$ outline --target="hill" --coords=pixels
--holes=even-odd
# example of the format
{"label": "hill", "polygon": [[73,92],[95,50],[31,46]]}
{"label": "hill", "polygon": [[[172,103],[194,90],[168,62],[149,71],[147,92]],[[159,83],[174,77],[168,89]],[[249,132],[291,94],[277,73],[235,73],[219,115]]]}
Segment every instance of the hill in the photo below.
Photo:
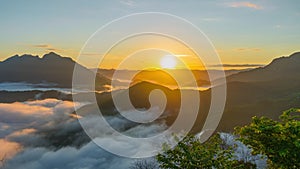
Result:
{"label": "hill", "polygon": [[241,126],[249,123],[252,116],[266,116],[274,119],[278,118],[282,111],[286,110],[292,107],[300,107],[300,53],[298,52],[286,57],[275,58],[270,64],[264,67],[244,72],[241,72],[227,77],[227,100],[225,109],[222,120],[219,126],[220,130],[230,131],[237,125]]}
{"label": "hill", "polygon": [[[288,57],[283,57],[275,59],[268,65],[264,67],[231,75],[227,77],[227,97],[225,109],[217,131],[232,131],[234,127],[248,124],[253,116],[266,116],[275,119],[277,119],[281,112],[291,107],[300,107],[300,66],[300,53],[295,53]],[[0,63],[0,69],[4,70],[5,67],[13,73],[15,73],[16,78],[12,75],[8,76],[4,76],[5,72],[1,71],[1,80],[6,79],[39,83],[45,81],[55,83],[66,84],[70,83],[72,70],[71,64],[77,64],[69,58],[63,58],[59,56],[54,56],[53,60],[65,60],[61,62],[48,61],[47,57],[52,57],[53,53],[50,53],[50,56],[44,56],[42,59],[35,56],[16,56]],[[146,109],[150,107],[149,98],[149,94],[153,89],[158,89],[164,92],[168,101],[165,112],[160,119],[164,119],[168,125],[172,124],[176,118],[180,107],[180,96],[181,92],[189,92],[192,90],[182,90],[172,89],[157,83],[146,82],[138,75],[135,82],[129,89],[130,98],[133,105],[137,108]],[[211,89],[204,91],[199,91],[200,95],[200,104],[199,113],[192,132],[200,132],[210,107],[211,97]],[[110,92],[97,93],[98,105],[89,106],[82,107],[89,113],[97,106],[101,109],[104,114],[109,115],[114,115],[118,113],[115,108]],[[7,92],[2,93],[9,97],[11,96],[18,97],[23,101],[29,98],[32,99],[40,92],[31,92],[29,97],[29,93]],[[43,95],[57,98],[62,96],[58,93],[51,91]],[[49,71],[55,68],[54,62],[70,66],[66,69],[62,67],[58,66],[56,71]],[[121,97],[126,93],[122,89],[115,91]],[[152,78],[150,72],[141,72],[145,74]],[[64,99],[71,100],[70,96],[63,96]],[[92,72],[83,67],[82,69],[87,70],[87,75]],[[63,70],[69,73],[59,74]],[[69,78],[69,80],[63,81],[63,77]],[[47,73],[50,74],[49,78],[45,77]],[[62,77],[55,78],[55,74]],[[11,102],[11,100],[6,99],[5,102]],[[47,66],[50,62],[52,66]],[[44,64],[43,68],[39,64]],[[12,68],[7,68],[9,64]],[[105,78],[104,82],[107,82],[107,78]]]}
{"label": "hill", "polygon": [[[41,57],[35,56],[26,54],[21,56],[17,55],[11,57],[1,62],[0,63],[0,82],[24,82],[36,84],[41,83],[45,83],[55,85],[59,87],[65,87],[67,88],[72,87],[72,83],[73,71],[75,65],[77,64],[82,73],[83,80],[83,86],[85,81],[84,79],[88,79],[93,78],[94,74],[93,72],[81,65],[77,63],[72,59],[67,57],[63,57],[53,52],[51,52]],[[96,78],[96,81],[100,89],[104,87],[101,87],[106,84],[110,84],[110,80],[98,74]]]}
{"label": "hill", "polygon": [[299,64],[300,66],[300,52],[296,52],[289,56],[285,56],[278,58],[275,59],[269,64],[267,66],[254,69],[248,71],[240,72],[239,73],[228,76],[227,81],[230,82],[235,81],[244,82],[248,82],[269,81],[276,80],[291,79],[300,80],[298,77],[300,77]]}
{"label": "hill", "polygon": [[[299,76],[300,68],[300,53],[295,53],[288,57],[283,57],[276,59],[266,66],[265,67],[235,74],[228,77],[227,90],[227,98],[224,113],[218,128],[218,131],[232,131],[234,127],[248,124],[253,116],[266,116],[274,119],[278,118],[281,112],[291,107],[300,107],[300,80]],[[180,104],[180,92],[189,92],[189,90],[172,90],[165,87],[147,82],[141,82],[134,85],[129,89],[132,103],[138,108],[142,107],[147,108],[149,107],[148,97],[151,90],[158,89],[162,90],[166,94],[168,101],[166,112],[168,112],[167,123],[170,125],[176,118]],[[196,132],[201,130],[204,121],[207,115],[210,106],[211,90],[201,91],[200,94],[201,100],[200,105],[199,114],[193,129]],[[113,105],[112,101],[107,100],[108,105]]]}

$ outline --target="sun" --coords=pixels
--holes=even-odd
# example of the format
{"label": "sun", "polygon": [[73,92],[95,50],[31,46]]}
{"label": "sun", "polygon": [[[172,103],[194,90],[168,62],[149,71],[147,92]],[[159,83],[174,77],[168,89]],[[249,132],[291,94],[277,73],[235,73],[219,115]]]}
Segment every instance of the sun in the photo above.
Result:
{"label": "sun", "polygon": [[165,55],[165,57],[164,55],[160,61],[160,64],[162,68],[166,68],[170,69],[175,67],[177,63],[174,57],[175,56],[169,55]]}

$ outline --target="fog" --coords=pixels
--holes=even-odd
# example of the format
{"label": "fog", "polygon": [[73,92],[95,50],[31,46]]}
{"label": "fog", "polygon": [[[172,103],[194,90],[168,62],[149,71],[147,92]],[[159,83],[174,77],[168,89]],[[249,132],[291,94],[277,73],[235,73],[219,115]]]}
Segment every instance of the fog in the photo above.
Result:
{"label": "fog", "polygon": [[[5,163],[3,167],[9,169],[27,168],[34,169],[62,168],[66,169],[70,168],[87,168],[91,169],[96,168],[129,168],[135,160],[118,156],[104,150],[98,146],[90,139],[86,136],[76,118],[70,114],[74,112],[74,105],[78,108],[88,103],[75,103],[68,101],[63,101],[55,99],[47,99],[42,100],[8,103],[0,103],[0,132],[1,158],[5,158]],[[109,123],[119,130],[129,135],[137,137],[146,137],[162,131],[167,127],[162,123],[153,124],[145,126],[141,125],[134,125],[129,121],[119,115],[106,118]],[[93,139],[95,142],[105,142],[108,146],[114,140],[118,140],[119,142],[126,141],[109,133],[101,123],[97,122],[93,116],[89,115],[90,116],[81,118],[88,125],[88,129],[97,133],[99,137]],[[121,147],[117,145],[110,145],[121,151],[125,151],[135,153],[143,153],[143,150],[149,149],[154,145],[149,145],[142,142],[130,143],[125,147]],[[95,130],[101,128],[101,131]]]}
{"label": "fog", "polygon": [[[0,84],[0,91],[31,91],[35,90],[44,91],[49,91],[53,90],[66,94],[76,93],[85,92],[89,92],[89,90],[85,89],[83,88],[85,87],[80,88],[80,89],[64,88],[57,87],[57,84],[51,83],[41,83],[35,84],[23,82],[3,82],[1,83]],[[100,90],[99,92],[101,92]]]}
{"label": "fog", "polygon": [[[103,168],[112,169],[129,168],[136,160],[115,155],[107,151],[95,144],[95,142],[110,146],[109,148],[128,153],[142,156],[144,152],[152,149],[154,145],[144,142],[138,141],[129,143],[121,137],[110,132],[104,124],[98,122],[95,114],[90,114],[86,117],[74,116],[74,107],[79,108],[89,103],[76,103],[69,101],[63,101],[55,99],[39,100],[22,102],[6,103],[0,103],[0,150],[1,148],[0,157],[1,161],[0,166],[7,169],[19,169],[23,168],[38,169],[51,169],[55,168],[70,169],[96,169]],[[117,130],[128,136],[145,138],[161,132],[167,129],[166,124],[162,121],[145,125],[131,122],[120,115],[106,117],[107,122]],[[256,164],[258,168],[265,168],[266,164],[266,159],[259,155],[255,156],[251,155],[251,149],[240,142],[235,140],[235,136],[225,133],[220,133],[221,137],[227,145],[234,146],[234,158]],[[79,118],[89,132],[96,136],[93,140],[86,135],[79,123],[77,118]],[[132,111],[124,112],[132,117]],[[121,143],[119,144],[111,144],[113,143]],[[149,119],[149,116],[144,117]]]}

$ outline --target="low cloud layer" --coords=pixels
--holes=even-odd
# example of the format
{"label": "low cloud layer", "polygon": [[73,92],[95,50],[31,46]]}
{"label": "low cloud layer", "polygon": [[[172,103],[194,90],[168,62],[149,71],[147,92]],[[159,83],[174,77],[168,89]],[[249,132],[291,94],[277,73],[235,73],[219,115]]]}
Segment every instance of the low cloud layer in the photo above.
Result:
{"label": "low cloud layer", "polygon": [[226,68],[227,67],[242,68],[257,67],[266,66],[262,64],[218,64],[216,65],[212,65],[209,67],[222,67]]}
{"label": "low cloud layer", "polygon": [[0,167],[4,164],[5,160],[5,159],[9,159],[11,158],[21,150],[21,145],[18,143],[10,141],[4,139],[0,139]]}
{"label": "low cloud layer", "polygon": [[[20,82],[6,82],[4,83],[0,83],[0,91],[31,91],[35,90],[44,91],[48,91],[55,90],[61,92],[61,93],[70,94],[72,93],[72,89],[70,88],[58,88],[54,86],[57,84],[49,83],[45,83],[35,84]],[[80,91],[79,89],[78,91]]]}
{"label": "low cloud layer", "polygon": [[[86,116],[81,117],[80,121],[85,124],[86,128],[91,134],[95,136],[92,140],[84,133],[77,119],[70,115],[74,110],[74,105],[79,108],[86,104],[75,103],[68,101],[64,101],[53,99],[40,100],[23,102],[17,102],[9,104],[0,103],[0,116],[6,118],[1,118],[0,123],[0,168],[9,169],[21,169],[25,168],[36,169],[97,169],[101,168],[110,169],[117,169],[130,168],[138,160],[118,156],[111,153],[100,147],[96,143],[101,143],[109,148],[132,154],[137,154],[143,156],[144,152],[154,147],[150,143],[138,141],[128,143],[124,138],[109,132],[106,125],[97,121],[96,114],[90,113]],[[106,117],[106,121],[117,130],[128,136],[146,138],[164,131],[167,127],[163,122],[144,125],[131,122],[119,115]],[[227,145],[233,146],[235,151],[234,158],[253,163],[262,168],[266,166],[266,159],[259,155],[253,156],[250,149],[239,141],[235,141],[235,136],[229,134],[221,133],[221,137]],[[126,114],[130,116],[134,114],[129,110]],[[153,158],[149,158],[151,161],[156,162]]]}
{"label": "low cloud layer", "polygon": [[28,168],[33,169],[51,169],[55,168],[64,169],[81,169],[85,168],[90,169],[97,169],[101,168],[112,169],[122,168],[125,166],[131,166],[132,160],[115,156],[103,150],[96,145],[92,141],[84,146],[79,149],[72,147],[65,147],[55,151],[45,148],[31,148],[27,149],[13,158],[13,159],[7,162],[6,167],[8,169]]}
{"label": "low cloud layer", "polygon": [[[18,152],[29,147],[46,146],[51,146],[51,145],[43,133],[46,133],[43,131],[52,131],[58,128],[63,126],[67,127],[74,123],[76,125],[76,120],[68,115],[74,111],[74,106],[80,107],[82,104],[70,102],[71,101],[64,101],[53,99],[47,99],[43,100],[31,101],[24,102],[4,103],[0,103],[0,117],[1,115],[0,124],[0,151],[0,158],[7,160],[10,159]],[[77,128],[81,127],[78,124]]]}
{"label": "low cloud layer", "polygon": [[[87,136],[83,131],[76,117],[70,115],[74,110],[73,106],[81,107],[86,104],[75,103],[68,101],[63,101],[55,99],[40,100],[23,102],[8,103],[0,103],[0,116],[4,118],[0,118],[0,157],[5,160],[0,164],[3,168],[10,169],[28,168],[33,169],[50,169],[57,168],[68,169],[85,168],[92,169],[105,168],[110,169],[129,168],[135,160],[118,156],[106,151],[98,146],[92,141]],[[162,131],[167,127],[163,124],[154,123],[149,125],[138,125],[125,119],[120,115],[107,117],[106,119],[113,127],[127,135],[135,137],[146,137]],[[95,119],[94,116],[89,114],[89,116],[80,118],[88,125],[88,129],[98,135],[94,140],[96,142],[103,142],[108,145],[117,140],[121,142],[124,140],[107,132],[105,126]],[[133,145],[128,143],[128,146],[118,147],[118,145],[110,145],[120,150],[135,153],[143,153],[143,150],[150,149],[153,145],[146,144],[142,142],[138,142]]]}

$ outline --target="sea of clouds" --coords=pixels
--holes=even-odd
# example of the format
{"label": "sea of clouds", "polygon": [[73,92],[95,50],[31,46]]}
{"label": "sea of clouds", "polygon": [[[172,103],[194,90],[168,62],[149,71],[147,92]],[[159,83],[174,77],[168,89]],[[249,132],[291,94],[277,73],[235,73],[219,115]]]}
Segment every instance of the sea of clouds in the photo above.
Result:
{"label": "sea of clouds", "polygon": [[[127,146],[121,146],[117,144],[110,144],[117,141],[122,142],[127,142],[120,137],[114,135],[106,128],[107,126],[101,123],[95,118],[95,114],[88,114],[88,116],[82,117],[74,114],[74,108],[78,109],[90,103],[76,103],[69,101],[65,101],[54,99],[45,99],[43,100],[38,100],[22,102],[6,103],[0,103],[0,168],[9,169],[21,169],[25,168],[32,169],[51,169],[55,168],[60,169],[122,169],[130,168],[137,159],[132,159],[118,156],[107,151],[95,144],[95,142],[102,142],[119,151],[128,152],[135,154],[142,154],[144,150],[151,149],[153,145],[143,142],[127,143]],[[106,117],[106,119],[116,130],[133,137],[149,137],[165,130],[167,127],[163,121],[161,121],[145,125],[131,122],[120,115]],[[258,168],[266,168],[266,159],[261,156],[252,156],[249,148],[240,142],[235,140],[235,136],[221,132],[221,137],[227,145],[235,145],[235,158],[239,160],[255,163]],[[80,124],[78,118],[85,124],[86,129],[98,136],[91,140],[82,129]],[[129,117],[132,112],[128,111]],[[145,116],[145,118],[153,118],[151,117]],[[150,161],[155,162],[150,157]]]}
{"label": "sea of clouds", "polygon": [[[81,169],[85,168],[89,169],[104,168],[110,169],[125,168],[129,168],[136,159],[132,159],[118,156],[106,151],[97,145],[85,134],[80,125],[77,118],[83,118],[89,130],[102,128],[101,131],[94,131],[100,136],[94,139],[107,142],[108,145],[113,140],[123,141],[107,132],[104,126],[98,122],[90,115],[86,117],[82,117],[74,115],[74,106],[80,108],[88,103],[74,103],[70,101],[63,101],[55,99],[47,99],[42,100],[8,103],[0,103],[0,150],[1,167],[8,169],[17,169],[21,168],[40,169],[56,168],[71,169]],[[124,131],[129,135],[133,135],[136,137],[146,137],[164,130],[166,125],[159,123],[154,123],[146,126],[140,125],[136,125],[125,119],[120,116],[111,116],[106,119],[116,130]],[[111,145],[122,151],[131,151],[136,150],[132,153],[142,153],[142,150],[152,146],[140,142],[138,143],[130,144],[126,147],[118,147],[118,145]]]}
{"label": "sea of clouds", "polygon": [[43,83],[35,84],[23,82],[2,82],[4,83],[0,83],[0,91],[30,91],[34,90],[45,91],[55,90],[64,93],[69,94],[73,91],[72,90],[71,88],[62,88],[56,87],[56,84],[50,83]]}

